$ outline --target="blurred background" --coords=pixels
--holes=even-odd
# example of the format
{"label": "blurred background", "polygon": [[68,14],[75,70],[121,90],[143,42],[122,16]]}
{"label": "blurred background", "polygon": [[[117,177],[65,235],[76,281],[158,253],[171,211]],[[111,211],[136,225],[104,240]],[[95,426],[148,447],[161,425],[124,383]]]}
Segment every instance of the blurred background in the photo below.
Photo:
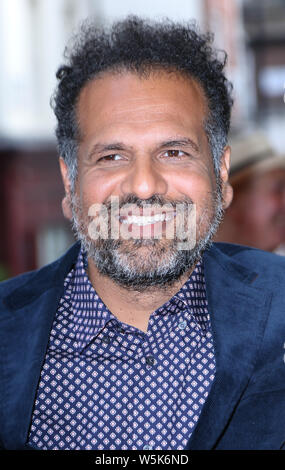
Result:
{"label": "blurred background", "polygon": [[183,21],[196,19],[202,31],[211,30],[215,35],[215,46],[228,52],[227,76],[233,81],[235,102],[232,121],[232,137],[253,132],[257,129],[265,135],[273,150],[279,154],[285,153],[285,0],[174,0],[84,0],[0,0],[0,204],[1,225],[0,236],[0,280],[41,266],[55,259],[65,251],[74,241],[69,225],[63,217],[61,210],[63,190],[60,178],[54,133],[55,121],[49,102],[55,86],[55,73],[62,60],[64,47],[72,33],[81,21],[92,15],[99,24],[105,24],[131,13],[157,19],[165,17]]}

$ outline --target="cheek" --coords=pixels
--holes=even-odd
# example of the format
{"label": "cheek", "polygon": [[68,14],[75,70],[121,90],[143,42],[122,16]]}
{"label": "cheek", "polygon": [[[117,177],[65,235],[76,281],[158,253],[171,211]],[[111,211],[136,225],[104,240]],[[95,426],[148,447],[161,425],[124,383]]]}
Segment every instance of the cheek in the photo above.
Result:
{"label": "cheek", "polygon": [[77,189],[77,193],[79,196],[81,204],[85,208],[95,203],[101,203],[105,202],[112,192],[112,183],[109,179],[94,175],[90,175],[86,175],[79,180],[79,184]]}
{"label": "cheek", "polygon": [[173,177],[169,179],[169,186],[175,189],[179,193],[184,195],[188,197],[199,207],[203,205],[205,201],[212,199],[215,188],[215,184],[210,176],[192,172],[188,174],[185,171],[184,174],[173,175]]}

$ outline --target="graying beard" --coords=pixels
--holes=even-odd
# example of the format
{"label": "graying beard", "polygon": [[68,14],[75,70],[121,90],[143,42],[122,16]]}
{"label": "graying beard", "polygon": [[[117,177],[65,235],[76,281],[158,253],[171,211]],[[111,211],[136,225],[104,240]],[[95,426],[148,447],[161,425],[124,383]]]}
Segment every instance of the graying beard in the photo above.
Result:
{"label": "graying beard", "polygon": [[[76,238],[81,242],[83,250],[87,253],[88,258],[91,258],[100,273],[107,276],[118,284],[129,290],[141,292],[150,287],[155,287],[165,289],[172,285],[184,274],[192,269],[201,258],[205,250],[211,246],[212,240],[216,232],[223,217],[223,207],[222,194],[220,180],[217,179],[217,189],[214,196],[214,216],[209,228],[204,238],[200,239],[198,234],[199,241],[192,250],[178,250],[174,240],[173,246],[169,249],[172,253],[164,260],[160,266],[146,272],[139,273],[124,261],[125,255],[117,252],[121,242],[120,240],[98,240],[99,247],[85,235],[85,230],[84,221],[79,221],[78,214],[81,210],[75,195],[72,196],[73,228]],[[154,240],[149,246],[157,245],[158,241]],[[206,210],[203,219],[208,217],[208,210]],[[132,257],[136,256],[136,250],[133,251]],[[199,220],[199,226],[201,226],[203,220]],[[127,254],[130,258],[131,253]]]}

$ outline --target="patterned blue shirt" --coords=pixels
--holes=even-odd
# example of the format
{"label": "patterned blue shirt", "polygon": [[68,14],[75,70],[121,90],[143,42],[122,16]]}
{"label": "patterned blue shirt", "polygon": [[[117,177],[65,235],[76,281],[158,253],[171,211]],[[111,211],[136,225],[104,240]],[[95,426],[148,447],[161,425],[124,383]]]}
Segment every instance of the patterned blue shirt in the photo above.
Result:
{"label": "patterned blue shirt", "polygon": [[87,258],[80,252],[76,265],[65,279],[64,292],[56,313],[42,370],[32,417],[29,439],[31,445],[40,449],[99,450],[184,449],[192,433],[208,395],[215,375],[215,358],[203,271],[203,261],[197,264],[189,279],[171,299],[150,315],[147,333],[120,321],[109,311],[94,289],[86,272]]}

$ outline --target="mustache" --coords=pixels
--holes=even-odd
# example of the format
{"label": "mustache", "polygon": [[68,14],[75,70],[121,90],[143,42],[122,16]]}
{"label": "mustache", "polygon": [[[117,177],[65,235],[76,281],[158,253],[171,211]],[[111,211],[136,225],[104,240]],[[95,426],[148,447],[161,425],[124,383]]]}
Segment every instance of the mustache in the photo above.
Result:
{"label": "mustache", "polygon": [[[153,195],[147,199],[141,199],[135,195],[131,194],[120,198],[118,208],[121,209],[124,205],[128,205],[130,204],[135,206],[139,208],[143,208],[152,205],[161,206],[168,205],[173,207],[173,210],[177,204],[187,204],[192,205],[194,204],[191,198],[185,196],[184,198],[175,200],[174,199],[166,198],[158,194]],[[108,212],[111,208],[112,203],[109,199],[103,202]]]}

